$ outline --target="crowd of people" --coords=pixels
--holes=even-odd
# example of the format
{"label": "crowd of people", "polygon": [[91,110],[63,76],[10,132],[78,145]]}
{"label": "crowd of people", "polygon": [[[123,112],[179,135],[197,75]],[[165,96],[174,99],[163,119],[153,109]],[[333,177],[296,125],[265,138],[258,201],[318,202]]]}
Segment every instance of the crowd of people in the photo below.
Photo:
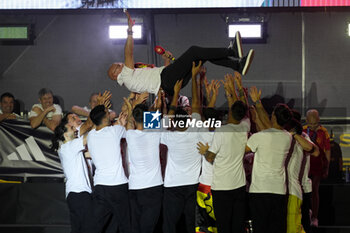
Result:
{"label": "crowd of people", "polygon": [[[275,106],[270,117],[261,102],[261,92],[255,87],[248,89],[242,86],[242,75],[247,73],[254,55],[253,49],[244,58],[239,32],[229,48],[208,48],[192,47],[171,64],[169,51],[163,55],[167,66],[151,68],[134,68],[132,29],[133,22],[127,11],[129,26],[125,49],[125,63],[113,63],[107,72],[110,78],[131,91],[130,95],[123,99],[123,107],[118,115],[109,109],[111,93],[107,91],[102,94],[92,94],[89,101],[90,109],[73,105],[72,111],[63,116],[60,106],[53,104],[53,93],[46,88],[39,91],[39,103],[33,106],[29,118],[31,126],[35,128],[42,124],[54,131],[52,147],[58,152],[66,179],[66,197],[70,212],[72,232],[96,232],[152,233],[161,215],[163,233],[176,233],[181,216],[185,215],[185,227],[187,232],[208,232],[231,233],[245,232],[251,227],[255,233],[310,232],[310,225],[317,226],[318,202],[318,188],[321,178],[326,176],[330,157],[329,135],[324,127],[320,126],[318,112],[312,109],[307,112],[307,125],[301,126],[301,114],[282,103]],[[232,68],[234,73],[225,75],[223,80],[207,81],[202,65],[206,61]],[[170,128],[149,130],[144,128],[145,112],[161,113],[162,118],[174,122]],[[13,110],[14,97],[6,92],[1,98],[0,120],[17,118]],[[215,107],[217,96],[222,84],[228,104],[226,121]],[[222,122],[219,126],[201,127],[188,127],[187,120],[204,121],[209,119]],[[190,82],[192,86],[191,105],[189,100],[180,95],[180,90]],[[247,174],[244,163],[245,155],[254,153],[251,163],[251,174]],[[166,154],[165,173],[162,173],[161,154]],[[147,104],[149,93],[157,95],[153,104]],[[78,115],[88,117],[83,123]],[[251,220],[251,226],[247,225],[247,220]]]}

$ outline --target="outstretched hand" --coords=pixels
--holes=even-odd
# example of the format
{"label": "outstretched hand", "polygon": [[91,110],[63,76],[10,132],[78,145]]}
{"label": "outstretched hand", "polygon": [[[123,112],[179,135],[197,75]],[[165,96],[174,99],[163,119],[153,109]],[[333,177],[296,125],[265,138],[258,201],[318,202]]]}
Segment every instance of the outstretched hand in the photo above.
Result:
{"label": "outstretched hand", "polygon": [[137,94],[135,95],[134,106],[136,106],[138,104],[144,103],[148,98],[149,97],[149,93],[147,92],[142,92],[144,93]]}
{"label": "outstretched hand", "polygon": [[183,79],[179,80],[178,79],[175,85],[174,86],[174,97],[175,95],[175,94],[179,94],[180,91],[182,87]]}
{"label": "outstretched hand", "polygon": [[125,126],[127,122],[127,118],[128,114],[124,112],[121,112],[119,115],[119,116],[116,123],[119,125],[124,126]]}
{"label": "outstretched hand", "polygon": [[234,71],[234,80],[236,84],[238,89],[241,89],[242,87],[242,77],[240,73],[236,71]]}
{"label": "outstretched hand", "polygon": [[109,92],[111,91],[104,91],[104,94],[103,92],[102,96],[100,92],[98,96],[97,95],[97,99],[98,105],[103,105],[107,108],[109,109],[111,106],[110,100],[112,96],[113,95]]}
{"label": "outstretched hand", "polygon": [[127,112],[130,114],[132,110],[132,107],[130,102],[128,98],[123,97],[125,106],[127,107]]}
{"label": "outstretched hand", "polygon": [[256,102],[260,100],[261,94],[261,90],[257,91],[259,90],[255,87],[257,86],[252,86],[250,89],[250,97],[254,103],[255,102]]}
{"label": "outstretched hand", "polygon": [[202,62],[201,59],[196,67],[195,62],[192,62],[192,77],[196,77],[199,72],[201,71]]}

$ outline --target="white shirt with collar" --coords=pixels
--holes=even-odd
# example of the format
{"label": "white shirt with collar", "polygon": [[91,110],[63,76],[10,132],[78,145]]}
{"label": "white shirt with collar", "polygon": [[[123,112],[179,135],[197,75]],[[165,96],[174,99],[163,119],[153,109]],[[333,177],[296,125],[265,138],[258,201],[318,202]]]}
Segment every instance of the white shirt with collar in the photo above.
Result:
{"label": "white shirt with collar", "polygon": [[161,78],[160,74],[166,66],[151,68],[139,68],[131,69],[124,65],[121,72],[118,76],[117,82],[121,86],[124,84],[130,91],[138,93],[147,92],[157,95],[158,92],[161,85]]}

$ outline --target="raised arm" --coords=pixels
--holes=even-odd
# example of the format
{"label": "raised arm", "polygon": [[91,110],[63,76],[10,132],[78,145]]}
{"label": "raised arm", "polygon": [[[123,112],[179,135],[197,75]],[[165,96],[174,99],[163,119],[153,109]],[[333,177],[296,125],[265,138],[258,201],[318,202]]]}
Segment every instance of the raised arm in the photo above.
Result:
{"label": "raised arm", "polygon": [[261,95],[261,90],[257,91],[259,90],[254,86],[250,88],[250,96],[252,100],[255,104],[256,111],[259,118],[262,124],[262,126],[261,130],[267,129],[272,127],[272,124],[267,113],[264,108],[262,104],[260,99]]}
{"label": "raised arm", "polygon": [[195,112],[200,114],[200,102],[198,89],[197,80],[197,75],[201,69],[202,61],[199,61],[199,63],[196,67],[195,62],[192,63],[192,112]]}
{"label": "raised arm", "polygon": [[217,97],[219,92],[220,82],[217,80],[213,80],[212,85],[212,94],[210,98],[209,102],[207,106],[209,108],[214,108],[216,103]]}
{"label": "raised arm", "polygon": [[173,116],[175,113],[177,106],[178,99],[180,91],[182,86],[183,80],[181,79],[182,80],[178,80],[174,86],[174,93],[171,104],[170,105],[168,113],[169,116]]}
{"label": "raised arm", "polygon": [[135,127],[132,115],[133,108],[130,102],[127,98],[123,98],[124,100],[124,102],[127,108],[127,109],[126,125],[125,126],[127,130],[131,129],[135,129]]}
{"label": "raised arm", "polygon": [[225,76],[225,80],[223,81],[222,79],[222,82],[224,86],[226,97],[228,101],[228,109],[229,107],[228,116],[228,122],[232,122],[233,120],[231,109],[231,107],[238,99],[235,89],[234,84],[233,76],[230,74],[226,74]]}
{"label": "raised arm", "polygon": [[125,64],[128,68],[133,69],[134,69],[134,64],[133,49],[134,45],[133,34],[132,28],[135,23],[134,19],[133,21],[128,11],[125,11],[128,21],[127,38],[124,50],[124,54]]}
{"label": "raised arm", "polygon": [[236,84],[236,86],[238,90],[239,95],[239,99],[243,102],[248,106],[249,106],[249,105],[246,94],[244,87],[242,85],[242,78],[240,73],[236,71],[234,73],[234,80]]}

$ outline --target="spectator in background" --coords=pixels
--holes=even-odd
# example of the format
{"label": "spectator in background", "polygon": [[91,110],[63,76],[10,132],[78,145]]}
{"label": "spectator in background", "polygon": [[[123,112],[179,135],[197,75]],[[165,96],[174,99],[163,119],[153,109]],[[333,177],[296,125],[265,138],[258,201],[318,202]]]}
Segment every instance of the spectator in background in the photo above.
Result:
{"label": "spectator in background", "polygon": [[[79,116],[81,116],[88,117],[90,113],[91,109],[92,109],[98,105],[98,93],[93,93],[90,95],[89,106],[90,107],[84,106],[86,107],[82,107],[75,105],[72,107],[71,111]],[[109,116],[111,121],[115,119],[116,117],[116,113],[113,111],[109,109]]]}
{"label": "spectator in background", "polygon": [[17,119],[19,116],[13,112],[14,108],[14,104],[15,100],[14,96],[11,93],[7,92],[1,95],[1,97],[0,108],[1,106],[0,113],[0,122],[7,119]]}
{"label": "spectator in background", "polygon": [[329,167],[328,180],[330,182],[340,183],[342,182],[343,166],[342,151],[340,146],[334,139],[334,135],[332,131],[331,130],[330,141],[331,155]]}
{"label": "spectator in background", "polygon": [[39,97],[39,104],[34,104],[31,109],[29,120],[30,120],[30,124],[32,128],[36,128],[40,126],[43,122],[45,126],[47,126],[50,130],[54,131],[55,129],[59,124],[62,118],[62,110],[60,106],[56,104],[53,103],[53,94],[51,90],[46,88],[42,88],[38,93]]}
{"label": "spectator in background", "polygon": [[320,153],[319,157],[310,157],[310,174],[312,181],[312,205],[311,226],[318,227],[318,221],[319,199],[319,185],[322,178],[326,178],[328,175],[328,169],[331,155],[330,146],[330,138],[327,129],[320,125],[319,122],[320,120],[318,110],[312,109],[307,112],[306,117],[306,123],[308,124],[303,127],[303,131],[308,134],[313,143],[319,147]]}

